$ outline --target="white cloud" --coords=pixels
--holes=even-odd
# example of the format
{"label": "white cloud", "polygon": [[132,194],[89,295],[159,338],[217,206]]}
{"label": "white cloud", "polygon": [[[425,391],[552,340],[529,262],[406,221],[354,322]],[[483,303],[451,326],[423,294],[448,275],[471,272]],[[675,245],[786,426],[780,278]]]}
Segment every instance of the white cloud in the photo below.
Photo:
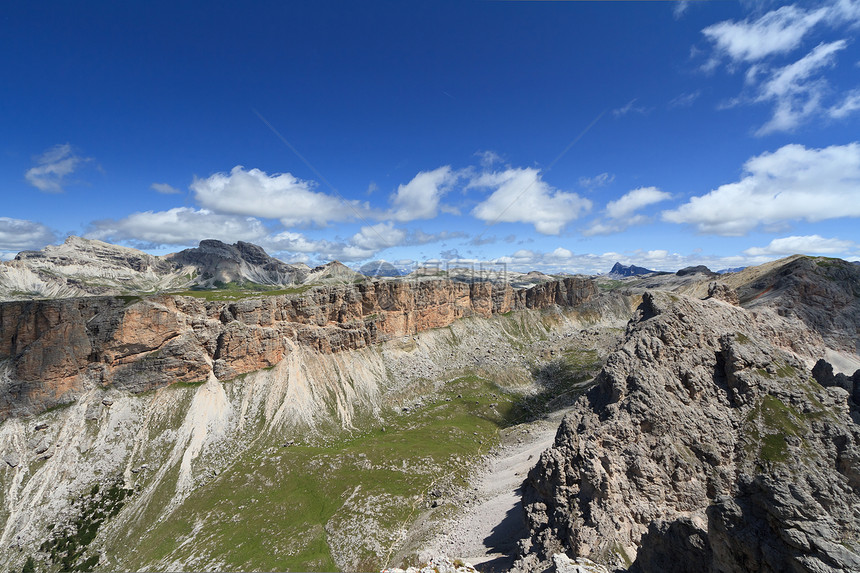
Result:
{"label": "white cloud", "polygon": [[480,158],[480,163],[482,167],[486,169],[490,169],[497,163],[502,163],[502,157],[495,152],[490,150],[476,152],[474,155]]}
{"label": "white cloud", "polygon": [[308,239],[304,234],[289,231],[285,231],[261,240],[259,244],[266,249],[274,252],[281,251],[287,251],[291,253],[300,253],[304,254],[317,253],[323,251],[331,250],[333,244],[324,240],[316,240]]}
{"label": "white cloud", "polygon": [[753,247],[745,250],[744,253],[751,256],[762,256],[775,255],[779,256],[797,254],[843,254],[853,251],[858,245],[853,241],[822,237],[818,235],[809,235],[807,236],[792,236],[774,239],[766,247]]}
{"label": "white cloud", "polygon": [[669,222],[691,224],[701,233],[735,236],[743,235],[757,226],[804,220],[812,222],[841,217],[860,217],[860,143],[855,142],[847,145],[836,145],[821,149],[810,149],[798,144],[787,145],[772,153],[766,153],[752,158],[744,164],[744,176],[740,181],[724,185],[702,196],[694,197],[677,209],[663,212],[662,219]]}
{"label": "white cloud", "polygon": [[787,53],[797,48],[806,34],[827,16],[829,9],[823,8],[813,11],[802,10],[792,5],[783,7],[767,13],[753,21],[746,20],[741,22],[725,21],[706,27],[702,32],[715,46],[720,55],[726,55],[734,61],[752,62],[774,54]]}
{"label": "white cloud", "polygon": [[856,89],[846,94],[840,103],[830,108],[827,113],[830,117],[836,119],[843,119],[860,109],[860,89]]}
{"label": "white cloud", "polygon": [[35,250],[40,249],[49,244],[56,242],[57,238],[56,234],[43,224],[31,221],[4,217],[0,217],[0,251],[8,251]]}
{"label": "white cloud", "polygon": [[860,25],[860,1],[856,0],[837,0],[831,6],[830,12],[827,17],[833,24],[845,23],[854,28]]}
{"label": "white cloud", "polygon": [[607,203],[606,212],[609,217],[616,219],[620,219],[629,217],[636,211],[647,206],[670,199],[672,195],[653,187],[643,187],[635,189],[627,193],[618,199]]}
{"label": "white cloud", "polygon": [[845,48],[847,44],[843,39],[835,42],[819,44],[808,54],[799,60],[775,71],[768,80],[761,85],[755,101],[762,102],[773,102],[774,109],[772,118],[758,130],[758,134],[762,135],[776,131],[789,131],[808,118],[820,112],[822,99],[827,89],[827,82],[823,79],[810,79],[819,71],[833,64],[835,54]]}
{"label": "white cloud", "polygon": [[668,105],[671,108],[675,108],[690,107],[701,95],[700,89],[693,92],[682,93],[671,100]]}
{"label": "white cloud", "polygon": [[205,209],[197,210],[186,206],[163,211],[150,211],[134,213],[120,220],[103,220],[93,222],[86,237],[114,241],[134,241],[156,245],[196,245],[202,239],[211,238],[230,243],[240,240],[252,242],[258,242],[267,235],[267,231],[260,221],[254,218],[220,214]]}
{"label": "white cloud", "polygon": [[442,231],[438,233],[426,233],[420,229],[416,229],[409,234],[407,244],[414,245],[418,245],[449,240],[459,238],[465,238],[469,236],[464,233],[460,232]]}
{"label": "white cloud", "polygon": [[432,219],[438,215],[440,198],[450,190],[460,176],[448,166],[443,166],[431,171],[424,171],[417,174],[409,183],[399,186],[396,192],[391,196],[392,210],[389,216],[394,220],[404,222],[419,219]]}
{"label": "white cloud", "polygon": [[621,117],[629,114],[630,113],[644,114],[649,111],[644,107],[635,105],[637,98],[634,98],[625,105],[619,108],[613,109],[612,112],[615,117]]}
{"label": "white cloud", "polygon": [[149,187],[153,190],[161,194],[181,194],[181,191],[166,183],[154,183]]}
{"label": "white cloud", "polygon": [[288,173],[270,175],[258,169],[245,170],[242,166],[235,166],[230,173],[216,173],[205,179],[195,178],[190,187],[201,206],[216,212],[279,219],[286,227],[311,223],[323,226],[331,222],[344,221],[370,214],[367,204],[357,201],[346,201],[334,196],[312,190],[314,186],[312,182],[301,180]]}
{"label": "white cloud", "polygon": [[643,187],[632,190],[616,200],[608,202],[604,212],[608,220],[597,219],[582,233],[587,236],[602,235],[620,232],[632,226],[649,222],[650,218],[640,214],[636,214],[637,211],[647,206],[671,199],[671,194],[652,186],[653,187]]}
{"label": "white cloud", "polygon": [[383,222],[369,226],[362,226],[359,232],[354,235],[350,240],[350,244],[358,248],[366,250],[372,254],[380,250],[401,244],[405,239],[407,235],[406,230],[395,228],[392,222]]}
{"label": "white cloud", "polygon": [[605,172],[592,177],[580,177],[579,182],[580,186],[589,189],[603,187],[612,183],[616,175]]}
{"label": "white cloud", "polygon": [[471,214],[475,217],[491,224],[498,222],[519,222],[532,224],[539,233],[553,235],[559,234],[566,224],[578,218],[581,214],[590,210],[592,206],[591,201],[576,194],[558,190],[543,181],[538,170],[531,168],[510,168],[504,171],[482,174],[472,179],[466,188],[488,188],[494,190],[490,196],[472,209]]}
{"label": "white cloud", "polygon": [[346,242],[310,239],[300,233],[286,231],[263,239],[258,243],[268,250],[275,252],[290,252],[290,260],[297,260],[297,254],[312,255],[312,257],[304,256],[305,260],[315,259],[320,261],[339,260],[343,262],[353,262],[366,260],[374,257],[380,252],[389,248],[407,245],[417,245],[466,236],[461,233],[445,231],[433,234],[424,232],[420,230],[408,231],[394,227],[393,222],[385,222],[372,225],[363,226]]}
{"label": "white cloud", "polygon": [[674,3],[673,8],[673,16],[676,20],[682,18],[685,13],[689,7],[689,0],[682,0]]}
{"label": "white cloud", "polygon": [[715,46],[711,57],[703,68],[710,72],[728,58],[730,72],[744,66],[745,93],[720,106],[726,108],[742,104],[765,103],[772,105],[771,117],[754,132],[758,135],[789,131],[814,118],[828,117],[840,119],[853,112],[857,103],[850,95],[834,94],[825,69],[835,66],[837,54],[848,46],[847,40],[838,40],[819,44],[800,59],[786,65],[775,65],[774,61],[780,56],[785,56],[802,47],[805,39],[817,28],[855,27],[860,25],[860,3],[856,0],[836,0],[814,9],[800,8],[796,5],[785,6],[767,12],[759,17],[738,22],[726,21],[704,28],[702,33]]}
{"label": "white cloud", "polygon": [[62,193],[67,182],[67,177],[72,174],[80,164],[90,160],[76,154],[70,144],[57,145],[35,158],[35,166],[26,171],[25,178],[29,183],[43,192],[54,193]]}
{"label": "white cloud", "polygon": [[563,247],[557,247],[556,249],[546,255],[546,258],[551,261],[564,262],[568,261],[574,256],[573,252]]}

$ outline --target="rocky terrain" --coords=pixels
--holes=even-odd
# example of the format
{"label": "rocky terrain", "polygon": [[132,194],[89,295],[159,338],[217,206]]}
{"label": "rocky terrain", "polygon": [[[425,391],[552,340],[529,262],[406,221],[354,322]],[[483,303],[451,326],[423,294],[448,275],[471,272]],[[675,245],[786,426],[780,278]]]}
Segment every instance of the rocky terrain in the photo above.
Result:
{"label": "rocky terrain", "polygon": [[[530,537],[521,544],[520,568],[535,571],[551,565],[552,555],[560,553],[589,558],[610,567],[644,571],[854,571],[860,568],[860,435],[856,396],[860,373],[837,379],[823,364],[818,367],[820,384],[809,369],[828,341],[842,345],[857,331],[838,315],[856,306],[856,279],[843,279],[849,264],[820,265],[813,259],[795,259],[763,273],[754,284],[740,290],[740,299],[751,303],[748,293],[778,290],[777,305],[750,304],[750,311],[716,298],[705,300],[669,293],[647,292],[620,348],[610,356],[594,387],[563,420],[552,448],[546,451],[527,479],[523,495]],[[836,302],[828,308],[809,294],[826,291]]]}
{"label": "rocky terrain", "polygon": [[228,302],[169,295],[148,297],[140,300],[110,297],[0,303],[0,355],[7,378],[0,391],[0,417],[37,412],[69,401],[89,389],[110,387],[139,393],[173,383],[203,381],[211,374],[221,381],[275,365],[285,359],[295,344],[324,353],[358,349],[392,338],[450,325],[453,321],[470,316],[486,317],[526,309],[544,309],[552,306],[575,307],[597,297],[597,286],[588,279],[569,278],[522,290],[486,282],[469,284],[442,279],[394,282],[377,282],[316,288],[297,295],[278,295]]}
{"label": "rocky terrain", "polygon": [[[617,333],[631,311],[629,297],[601,295],[593,280],[572,277],[543,281],[527,290],[503,283],[454,281],[429,275],[406,281],[336,282],[345,272],[336,264],[308,271],[332,278],[333,284],[263,295],[228,290],[178,294],[41,299],[0,303],[3,423],[0,427],[0,517],[2,521],[0,564],[17,569],[33,558],[38,570],[139,569],[169,570],[186,569],[368,570],[412,561],[430,524],[453,509],[459,485],[497,440],[498,429],[542,410],[558,389],[581,379],[567,372],[581,362],[594,375],[594,338],[579,331],[601,324]],[[435,507],[427,506],[428,490],[452,492]],[[435,431],[447,436],[440,444],[425,438]],[[260,540],[267,550],[241,549]],[[261,538],[256,532],[261,527],[272,534]]]}
{"label": "rocky terrain", "polygon": [[310,570],[499,571],[851,571],[860,569],[860,330],[860,267],[836,259],[795,257],[719,276],[700,266],[673,273],[593,278],[423,267],[407,277],[367,278],[336,262],[315,268],[279,262],[254,245],[202,241],[199,247],[163,258],[72,236],[64,245],[27,253],[0,268],[0,566],[11,571],[32,563],[37,570]]}

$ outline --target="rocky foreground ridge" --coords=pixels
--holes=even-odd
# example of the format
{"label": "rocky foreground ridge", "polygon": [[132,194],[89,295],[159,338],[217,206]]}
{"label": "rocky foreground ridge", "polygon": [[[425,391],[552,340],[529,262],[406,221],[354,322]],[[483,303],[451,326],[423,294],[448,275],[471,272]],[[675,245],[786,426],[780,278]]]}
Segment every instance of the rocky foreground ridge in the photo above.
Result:
{"label": "rocky foreground ridge", "polygon": [[[610,356],[594,387],[562,422],[553,447],[545,452],[525,482],[523,499],[531,535],[521,546],[521,569],[542,570],[556,553],[587,557],[611,567],[643,571],[860,571],[860,454],[859,371],[826,389],[813,378],[804,359],[816,334],[796,320],[782,323],[778,313],[753,312],[714,298],[703,300],[669,293],[647,292],[636,316],[629,324],[623,345]],[[832,372],[819,365],[819,379],[834,379]],[[794,274],[782,286],[804,283]],[[791,303],[783,298],[779,310]]]}
{"label": "rocky foreground ridge", "polygon": [[295,345],[324,353],[359,349],[384,340],[446,326],[463,317],[485,317],[517,310],[577,306],[597,296],[597,285],[589,279],[566,278],[523,289],[486,282],[467,284],[438,278],[418,281],[380,282],[320,287],[295,295],[276,295],[230,302],[171,295],[154,296],[138,300],[119,297],[95,297],[55,300],[0,302],[0,353],[5,381],[0,391],[0,418],[22,413],[35,413],[70,400],[92,387],[110,387],[137,393],[174,383],[206,380],[212,372],[219,381],[272,366],[283,360]]}

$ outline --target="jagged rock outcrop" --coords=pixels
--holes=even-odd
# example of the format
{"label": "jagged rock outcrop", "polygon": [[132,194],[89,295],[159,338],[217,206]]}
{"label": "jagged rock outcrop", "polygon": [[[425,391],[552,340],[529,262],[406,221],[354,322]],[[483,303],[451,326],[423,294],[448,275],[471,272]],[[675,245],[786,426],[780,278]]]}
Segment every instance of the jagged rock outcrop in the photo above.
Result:
{"label": "jagged rock outcrop", "polygon": [[483,282],[468,284],[444,280],[388,281],[321,287],[296,295],[282,295],[232,301],[209,301],[198,298],[162,295],[131,302],[123,298],[104,297],[0,303],[0,360],[5,361],[6,376],[0,392],[0,418],[17,413],[32,413],[69,400],[82,391],[99,386],[139,392],[174,383],[206,380],[210,372],[222,380],[278,364],[285,356],[293,343],[324,353],[356,349],[391,338],[446,326],[463,317],[485,317],[514,310],[577,306],[597,297],[597,285],[589,279],[568,278],[518,290],[506,285]]}
{"label": "jagged rock outcrop", "polygon": [[834,374],[833,366],[824,359],[819,359],[813,367],[812,371],[812,375],[817,382],[825,387],[838,387],[847,391],[851,396],[856,406],[860,404],[860,369],[856,370],[851,376],[841,373]]}
{"label": "jagged rock outcrop", "polygon": [[581,399],[559,427],[554,446],[544,453],[525,481],[523,499],[531,535],[522,548],[521,567],[526,570],[549,564],[552,555],[562,551],[613,566],[640,571],[857,571],[860,567],[860,428],[852,417],[853,400],[843,388],[822,388],[786,344],[801,332],[785,333],[798,323],[777,324],[773,315],[752,313],[718,300],[701,300],[665,293],[646,293],[636,318],[629,324],[623,345],[610,356],[596,386]]}
{"label": "jagged rock outcrop", "polygon": [[722,283],[716,282],[709,283],[708,296],[710,298],[718,299],[733,305],[740,305],[740,300],[737,291]]}

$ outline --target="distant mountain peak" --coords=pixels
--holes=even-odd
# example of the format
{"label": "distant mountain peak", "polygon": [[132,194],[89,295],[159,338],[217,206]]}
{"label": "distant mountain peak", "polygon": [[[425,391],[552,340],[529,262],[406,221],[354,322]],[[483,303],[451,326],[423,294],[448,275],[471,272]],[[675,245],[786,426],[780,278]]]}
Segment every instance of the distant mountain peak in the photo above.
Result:
{"label": "distant mountain peak", "polygon": [[654,273],[657,271],[633,265],[623,265],[617,261],[608,274],[611,276],[618,277],[623,277],[636,276]]}
{"label": "distant mountain peak", "polygon": [[209,286],[217,281],[225,283],[234,282],[249,282],[268,285],[294,284],[302,281],[307,274],[306,270],[286,263],[268,255],[264,249],[257,245],[240,241],[231,245],[215,239],[201,240],[198,247],[184,250],[168,256],[170,260],[178,264],[196,267],[201,277],[201,284]]}

